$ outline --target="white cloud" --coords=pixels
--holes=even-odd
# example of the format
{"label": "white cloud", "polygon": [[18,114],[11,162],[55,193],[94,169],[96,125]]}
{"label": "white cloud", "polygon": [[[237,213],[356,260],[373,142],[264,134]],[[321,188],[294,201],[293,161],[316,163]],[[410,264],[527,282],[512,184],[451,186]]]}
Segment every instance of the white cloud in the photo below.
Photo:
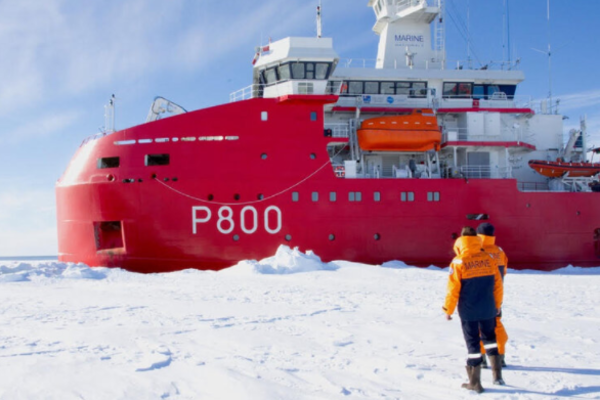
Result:
{"label": "white cloud", "polygon": [[309,23],[311,8],[296,1],[287,3],[283,8],[279,0],[274,0],[253,4],[241,1],[234,1],[226,7],[221,3],[191,4],[183,0],[162,1],[156,0],[141,0],[89,2],[74,0],[21,0],[17,2],[0,1],[0,46],[4,55],[0,58],[0,115],[7,115],[25,105],[30,107],[47,99],[51,95],[83,95],[96,88],[118,83],[143,79],[158,73],[177,73],[177,71],[197,69],[246,46],[250,59],[261,35],[286,35],[296,27]]}
{"label": "white cloud", "polygon": [[74,111],[68,111],[61,114],[50,114],[34,120],[26,122],[6,132],[0,132],[0,143],[15,143],[45,137],[64,130],[69,127],[78,120],[79,114]]}
{"label": "white cloud", "polygon": [[570,111],[596,106],[600,104],[600,90],[592,90],[583,92],[560,95],[556,98],[560,100],[559,107],[562,112]]}

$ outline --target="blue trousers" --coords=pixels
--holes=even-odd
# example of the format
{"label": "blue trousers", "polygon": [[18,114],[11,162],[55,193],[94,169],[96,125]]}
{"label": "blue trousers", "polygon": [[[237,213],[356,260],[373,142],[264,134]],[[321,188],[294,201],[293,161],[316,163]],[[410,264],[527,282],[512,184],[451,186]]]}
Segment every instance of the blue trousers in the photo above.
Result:
{"label": "blue trousers", "polygon": [[495,318],[477,321],[467,321],[461,320],[462,329],[468,351],[467,365],[474,367],[480,365],[483,361],[480,345],[482,341],[487,354],[491,356],[498,355],[498,351],[495,332],[496,322]]}

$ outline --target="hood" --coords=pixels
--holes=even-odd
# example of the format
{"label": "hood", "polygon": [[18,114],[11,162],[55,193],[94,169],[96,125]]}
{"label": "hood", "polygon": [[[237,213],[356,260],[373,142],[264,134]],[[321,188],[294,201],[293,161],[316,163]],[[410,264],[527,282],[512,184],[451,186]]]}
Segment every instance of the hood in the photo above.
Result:
{"label": "hood", "polygon": [[495,245],[495,239],[497,239],[493,236],[489,236],[480,234],[477,236],[481,239],[483,246],[483,247],[487,247]]}
{"label": "hood", "polygon": [[469,252],[479,252],[482,247],[482,243],[481,239],[477,236],[460,236],[456,241],[454,245],[454,250],[457,256]]}

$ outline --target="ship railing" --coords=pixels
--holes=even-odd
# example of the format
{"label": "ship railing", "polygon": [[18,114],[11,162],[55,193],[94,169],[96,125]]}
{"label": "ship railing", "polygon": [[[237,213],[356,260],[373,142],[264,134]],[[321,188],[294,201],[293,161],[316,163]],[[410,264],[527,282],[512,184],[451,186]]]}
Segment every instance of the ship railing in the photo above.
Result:
{"label": "ship railing", "polygon": [[[517,185],[518,190],[522,192],[545,192],[550,191],[549,183],[545,182],[518,182]],[[554,191],[559,191],[557,190],[551,190]],[[563,191],[568,191],[566,190],[560,190]]]}
{"label": "ship railing", "polygon": [[472,179],[487,179],[491,178],[498,179],[506,179],[512,177],[511,168],[509,167],[493,167],[481,165],[467,165],[465,166],[460,166],[459,169],[460,173],[460,177]]}
{"label": "ship railing", "polygon": [[503,127],[502,131],[497,135],[485,134],[474,134],[467,128],[443,128],[442,133],[442,143],[461,141],[486,142],[486,141],[495,142],[524,142],[532,136],[526,127],[519,126],[519,127],[512,126],[510,127]]}
{"label": "ship railing", "polygon": [[476,95],[444,95],[441,100],[440,104],[440,108],[522,108],[529,108],[534,109],[531,96],[524,95],[514,96],[510,96],[502,92],[497,92],[492,95],[483,97]]}
{"label": "ship railing", "polygon": [[403,95],[387,95],[365,94],[344,94],[340,96],[336,105],[342,107],[357,107],[398,108],[434,108],[433,100],[426,97],[414,97]]}
{"label": "ship railing", "polygon": [[342,138],[348,138],[350,134],[350,129],[348,124],[346,123],[329,123],[324,125],[324,129],[327,130],[331,130],[331,137]]}
{"label": "ship railing", "polygon": [[96,140],[100,138],[108,135],[114,132],[110,131],[103,131],[105,132],[101,132],[91,135],[84,139],[80,145],[80,147],[91,141]]}
{"label": "ship railing", "polygon": [[[442,64],[438,61],[425,61],[425,69],[432,69],[437,70],[441,69],[470,70],[518,70],[518,63],[505,61],[490,61],[483,65],[474,65],[473,61],[459,60],[446,60],[446,68],[443,68]],[[338,68],[353,68],[372,69],[377,67],[377,59],[345,58],[338,61]],[[394,60],[392,69],[407,69],[406,62],[406,57],[402,57]]]}
{"label": "ship railing", "polygon": [[248,86],[234,92],[230,94],[229,102],[235,102],[249,99],[253,98],[258,97],[261,92],[261,89],[264,89],[264,85],[254,84]]}
{"label": "ship railing", "polygon": [[328,94],[328,82],[324,80],[297,80],[279,81],[275,83],[267,85],[261,84],[253,84],[239,90],[230,94],[230,102],[240,101],[255,98],[274,98],[293,94],[298,95],[311,95],[315,94],[319,95]]}

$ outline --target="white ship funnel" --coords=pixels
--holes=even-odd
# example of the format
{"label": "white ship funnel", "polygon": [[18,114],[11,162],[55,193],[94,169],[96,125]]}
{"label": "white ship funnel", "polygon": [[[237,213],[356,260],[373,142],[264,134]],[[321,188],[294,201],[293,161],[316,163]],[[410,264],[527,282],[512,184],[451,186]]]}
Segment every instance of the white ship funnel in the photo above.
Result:
{"label": "white ship funnel", "polygon": [[431,24],[437,17],[442,15],[442,0],[370,0],[368,6],[373,7],[377,20],[372,30],[380,36],[376,68],[413,69],[438,69],[443,68],[444,52],[444,37],[441,18],[438,18],[434,32],[436,42],[432,44],[432,33]]}

